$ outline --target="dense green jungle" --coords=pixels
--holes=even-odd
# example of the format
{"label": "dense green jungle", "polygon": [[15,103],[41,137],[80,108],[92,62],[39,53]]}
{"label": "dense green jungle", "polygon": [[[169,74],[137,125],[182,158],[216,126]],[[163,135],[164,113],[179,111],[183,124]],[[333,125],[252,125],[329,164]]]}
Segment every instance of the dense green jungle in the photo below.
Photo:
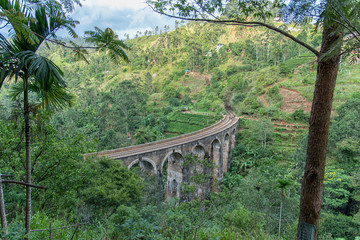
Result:
{"label": "dense green jungle", "polygon": [[[71,50],[54,44],[44,45],[40,51],[64,70],[68,88],[74,97],[73,106],[58,111],[41,108],[38,95],[31,92],[31,147],[33,183],[46,186],[47,190],[33,189],[31,229],[54,229],[31,232],[31,239],[101,239],[294,239],[298,223],[300,184],[305,162],[307,130],[316,73],[316,59],[311,53],[280,35],[264,29],[189,22],[176,22],[176,28],[170,31],[168,26],[156,27],[154,31],[138,32],[137,37],[124,41],[130,48],[127,53],[131,62],[117,65],[106,57],[106,53],[90,52],[87,61],[75,61]],[[118,162],[102,158],[83,160],[83,154],[159,140],[198,130],[216,123],[228,109],[241,118],[236,146],[232,151],[231,168],[220,182],[220,192],[189,202],[181,202],[176,197],[164,203],[164,188],[158,185],[156,177],[138,167],[128,170]],[[353,52],[350,56],[342,58],[334,97],[332,120],[330,130],[319,239],[360,239],[360,77],[359,52]],[[13,180],[25,181],[25,148],[22,97],[14,94],[14,85],[4,85],[0,94],[0,173],[13,173]],[[24,235],[25,187],[13,184],[3,184],[6,212],[9,225],[7,239],[22,239]],[[317,47],[320,47],[321,36],[312,25],[296,26],[274,21],[274,24]]]}

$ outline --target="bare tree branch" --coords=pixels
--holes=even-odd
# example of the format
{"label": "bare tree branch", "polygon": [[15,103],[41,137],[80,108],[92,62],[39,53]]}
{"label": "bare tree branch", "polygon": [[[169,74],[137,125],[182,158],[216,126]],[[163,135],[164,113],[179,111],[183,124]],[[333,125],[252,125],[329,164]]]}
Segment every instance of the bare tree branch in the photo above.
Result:
{"label": "bare tree branch", "polygon": [[61,161],[59,161],[61,160],[57,161],[45,170],[43,171],[44,173],[38,178],[36,179],[40,182],[44,180],[45,178],[46,180],[47,175],[49,175],[50,174],[52,169],[53,169],[60,164]]}
{"label": "bare tree branch", "polygon": [[44,186],[36,185],[32,184],[19,181],[13,180],[2,180],[2,183],[12,183],[21,185],[33,187],[43,189],[48,189]]}
{"label": "bare tree branch", "polygon": [[67,45],[64,43],[59,41],[53,40],[49,38],[45,38],[44,40],[61,46],[69,49],[92,49],[97,50],[101,48],[107,47],[107,44],[102,45],[104,46],[97,47],[93,47],[89,46],[88,47],[80,46],[82,47],[78,46],[71,46]]}
{"label": "bare tree branch", "polygon": [[279,33],[295,42],[304,47],[313,53],[318,57],[320,56],[320,52],[318,51],[314,48],[302,41],[301,41],[292,35],[274,26],[268,24],[264,22],[250,21],[249,22],[245,21],[230,20],[208,19],[201,19],[185,17],[176,16],[161,12],[157,10],[150,5],[148,3],[148,5],[153,11],[165,16],[177,19],[189,21],[215,23],[229,25],[236,25],[248,27],[264,27]]}
{"label": "bare tree branch", "polygon": [[36,166],[37,162],[37,161],[41,155],[45,152],[45,146],[43,146],[43,149],[42,149],[36,154],[34,158],[35,158],[33,162],[32,167],[31,173],[33,174],[34,172],[34,167]]}
{"label": "bare tree branch", "polygon": [[359,37],[360,33],[359,35],[358,35],[349,28],[350,27],[346,25],[342,22],[335,19],[334,20],[335,22],[341,25],[349,31],[353,37],[354,38],[358,41],[360,42],[360,39]]}

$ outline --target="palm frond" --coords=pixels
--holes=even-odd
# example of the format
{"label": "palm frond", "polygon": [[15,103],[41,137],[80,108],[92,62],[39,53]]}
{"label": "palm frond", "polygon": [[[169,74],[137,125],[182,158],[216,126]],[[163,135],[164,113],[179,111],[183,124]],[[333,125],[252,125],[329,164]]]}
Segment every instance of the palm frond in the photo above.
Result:
{"label": "palm frond", "polygon": [[10,98],[14,101],[18,96],[24,92],[24,87],[23,83],[19,83],[19,82],[17,83],[12,85],[11,89],[10,90],[10,95],[9,93]]}
{"label": "palm frond", "polygon": [[25,39],[27,43],[32,44],[36,43],[39,40],[29,26],[28,23],[34,20],[31,16],[31,12],[26,6],[23,1],[15,0],[16,1],[0,0],[0,4],[1,14],[4,19],[12,26],[12,28],[9,33],[12,38],[16,38],[20,36]]}
{"label": "palm frond", "polygon": [[86,54],[87,56],[88,52],[86,49],[82,49],[79,45],[72,41],[70,41],[70,44],[74,47],[73,50],[74,57],[75,61],[77,61],[84,60],[88,65],[89,63],[89,62],[85,56]]}
{"label": "palm frond", "polygon": [[59,5],[60,4],[63,10],[64,11],[69,13],[74,11],[75,7],[75,5],[81,6],[81,4],[80,0],[60,0],[60,1]]}
{"label": "palm frond", "polygon": [[20,71],[17,67],[19,64],[19,58],[17,58],[15,52],[16,54],[17,49],[15,45],[14,45],[10,42],[0,33],[0,87],[1,87],[6,78],[10,79],[14,76],[16,81],[18,77],[21,73],[21,69]]}
{"label": "palm frond", "polygon": [[70,107],[75,103],[75,96],[68,92],[64,87],[58,86],[53,86],[51,89],[47,90],[42,90],[41,92],[43,107],[48,108],[53,108],[56,110],[60,110],[67,106]]}
{"label": "palm frond", "polygon": [[53,62],[49,59],[45,57],[35,54],[35,55],[30,64],[28,69],[30,74],[35,76],[36,82],[37,80],[40,84],[41,88],[46,89],[50,89],[51,85],[55,85],[59,86],[66,87],[66,83],[63,79],[64,74],[60,68]]}
{"label": "palm frond", "polygon": [[[11,85],[10,94],[9,93],[10,98],[14,101],[18,96],[24,93],[24,83],[22,82],[18,82],[16,83]],[[29,83],[27,87],[28,90],[32,92],[39,93],[40,91],[40,90],[36,85]]]}
{"label": "palm frond", "polygon": [[[11,25],[10,42],[0,33],[0,88],[6,79],[15,77],[15,82],[12,86],[10,95],[13,99],[18,97],[25,91],[34,92],[39,98],[41,104],[38,106],[58,110],[73,104],[75,100],[74,96],[65,90],[66,84],[63,78],[64,74],[60,68],[53,62],[49,59],[38,54],[37,51],[43,42],[52,37],[56,37],[56,31],[60,29],[66,29],[73,38],[77,37],[74,29],[78,22],[66,16],[63,7],[69,10],[74,6],[70,4],[80,4],[79,0],[61,0],[61,2],[54,0],[41,1],[33,0],[25,1],[15,0],[11,1],[7,0],[0,0],[0,21],[4,21]],[[18,77],[24,79],[28,79],[26,88],[23,81],[17,82]],[[77,52],[79,59],[87,52],[80,50]],[[26,10],[24,2],[32,5]]]}
{"label": "palm frond", "polygon": [[18,64],[18,69],[25,69],[27,76],[34,76],[36,80],[40,83],[40,87],[46,89],[50,89],[50,86],[54,84],[55,85],[66,87],[66,83],[63,79],[64,74],[62,71],[54,62],[47,58],[39,55],[33,51],[27,50],[28,51],[23,51],[15,54],[16,57],[22,60]]}
{"label": "palm frond", "polygon": [[[75,99],[74,95],[70,94],[66,89],[60,86],[52,86],[51,89],[45,90],[40,87],[38,82],[32,82],[28,84],[27,89],[30,92],[36,93],[41,103],[41,107],[45,108],[50,109],[60,110],[67,106],[71,107],[75,103]],[[18,97],[24,93],[24,82],[19,82],[11,86],[10,92],[10,96],[13,101]]]}
{"label": "palm frond", "polygon": [[61,29],[65,29],[73,39],[78,37],[74,29],[79,22],[65,15],[63,11],[61,9],[57,8],[49,8],[49,32],[51,33],[52,37],[55,37],[55,34],[57,30]]}
{"label": "palm frond", "polygon": [[2,66],[4,65],[0,64],[0,89],[7,78],[10,79],[13,77],[14,77],[14,75],[13,71],[12,71],[6,66]]}
{"label": "palm frond", "polygon": [[118,35],[110,28],[107,28],[103,31],[97,27],[95,27],[95,31],[86,31],[85,33],[86,37],[86,41],[92,43],[96,46],[98,51],[106,51],[108,54],[110,58],[115,64],[119,64],[120,63],[119,59],[123,59],[126,63],[130,61],[124,50],[124,49],[129,50],[130,48],[122,41],[118,39]]}

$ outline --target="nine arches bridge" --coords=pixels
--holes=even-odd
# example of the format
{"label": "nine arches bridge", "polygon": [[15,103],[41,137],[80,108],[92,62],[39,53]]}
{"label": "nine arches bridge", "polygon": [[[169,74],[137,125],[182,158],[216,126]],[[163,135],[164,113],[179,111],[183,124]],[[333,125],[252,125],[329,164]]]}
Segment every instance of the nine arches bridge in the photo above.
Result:
{"label": "nine arches bridge", "polygon": [[[142,168],[146,168],[157,175],[159,184],[162,184],[163,175],[166,174],[165,195],[165,200],[170,197],[189,198],[183,194],[181,186],[185,183],[189,185],[195,185],[196,189],[193,198],[216,190],[215,182],[222,179],[225,172],[229,170],[231,158],[231,149],[234,148],[236,139],[235,137],[238,130],[238,119],[233,113],[228,113],[217,123],[211,126],[198,131],[171,138],[139,145],[93,153],[85,154],[85,158],[92,155],[99,156],[104,156],[116,160],[120,160],[129,169],[138,163]],[[207,166],[196,163],[188,164],[183,164],[187,155],[197,156],[198,159],[205,159]],[[191,182],[191,178],[196,173],[208,176],[209,179],[200,184]]]}

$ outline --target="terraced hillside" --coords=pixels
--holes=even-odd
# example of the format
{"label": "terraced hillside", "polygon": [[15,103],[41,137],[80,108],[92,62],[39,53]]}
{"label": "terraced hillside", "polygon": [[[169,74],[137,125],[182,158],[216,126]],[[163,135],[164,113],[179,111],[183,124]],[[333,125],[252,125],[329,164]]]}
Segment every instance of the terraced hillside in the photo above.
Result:
{"label": "terraced hillside", "polygon": [[196,114],[189,112],[176,112],[168,117],[165,129],[165,134],[166,138],[180,135],[185,134],[199,130],[214,124],[221,119],[221,115],[209,114],[200,113]]}

